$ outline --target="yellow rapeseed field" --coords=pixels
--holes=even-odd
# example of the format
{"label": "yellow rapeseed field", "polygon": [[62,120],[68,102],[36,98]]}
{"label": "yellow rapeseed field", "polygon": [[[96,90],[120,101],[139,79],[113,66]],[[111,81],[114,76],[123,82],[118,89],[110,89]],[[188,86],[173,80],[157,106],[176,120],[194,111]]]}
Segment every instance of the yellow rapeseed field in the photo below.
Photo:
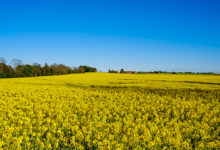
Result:
{"label": "yellow rapeseed field", "polygon": [[133,75],[125,74],[95,73],[86,73],[84,74],[77,74],[56,76],[4,79],[0,79],[0,149],[104,149],[198,149],[216,149],[220,148],[220,111],[220,76],[214,75],[190,75],[148,74],[137,74]]}

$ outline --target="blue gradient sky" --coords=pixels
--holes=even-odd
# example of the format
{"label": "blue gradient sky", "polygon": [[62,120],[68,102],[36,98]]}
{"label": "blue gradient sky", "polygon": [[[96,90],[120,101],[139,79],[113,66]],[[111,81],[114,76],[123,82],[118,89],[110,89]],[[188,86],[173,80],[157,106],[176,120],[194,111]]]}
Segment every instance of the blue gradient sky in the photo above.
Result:
{"label": "blue gradient sky", "polygon": [[9,64],[11,59],[16,58],[23,60],[24,63],[31,63],[38,62],[43,65],[45,62],[52,63],[62,63],[70,66],[87,65],[93,66],[98,68],[98,70],[107,71],[109,68],[116,69],[124,68],[125,70],[148,71],[158,70],[171,71],[219,72],[220,70],[220,0],[214,0],[141,0],[92,0],[74,0],[70,1],[64,0],[18,0],[0,0],[0,57],[5,57]]}

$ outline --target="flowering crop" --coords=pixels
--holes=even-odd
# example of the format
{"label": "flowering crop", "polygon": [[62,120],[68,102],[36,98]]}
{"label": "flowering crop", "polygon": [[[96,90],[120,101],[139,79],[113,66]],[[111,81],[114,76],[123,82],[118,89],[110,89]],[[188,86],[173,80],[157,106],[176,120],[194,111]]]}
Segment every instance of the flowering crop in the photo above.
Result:
{"label": "flowering crop", "polygon": [[220,144],[219,134],[220,130],[219,126],[220,120],[219,114],[220,106],[219,102],[220,98],[220,76],[208,75],[167,75],[163,74],[159,75],[138,75],[97,73],[88,73],[84,74],[79,74],[55,76],[26,78],[0,79],[0,149],[215,149],[219,148]]}

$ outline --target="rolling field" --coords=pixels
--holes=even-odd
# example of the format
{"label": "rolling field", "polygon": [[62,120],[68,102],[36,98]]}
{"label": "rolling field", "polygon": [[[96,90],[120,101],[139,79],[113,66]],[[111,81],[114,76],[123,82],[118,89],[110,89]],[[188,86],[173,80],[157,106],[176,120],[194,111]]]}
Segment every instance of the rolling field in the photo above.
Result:
{"label": "rolling field", "polygon": [[218,149],[220,146],[220,102],[220,76],[214,75],[182,75],[178,74],[174,75],[164,74],[137,74],[133,75],[125,74],[95,73],[87,73],[83,74],[75,74],[59,76],[36,77],[26,78],[0,79],[0,149]]}

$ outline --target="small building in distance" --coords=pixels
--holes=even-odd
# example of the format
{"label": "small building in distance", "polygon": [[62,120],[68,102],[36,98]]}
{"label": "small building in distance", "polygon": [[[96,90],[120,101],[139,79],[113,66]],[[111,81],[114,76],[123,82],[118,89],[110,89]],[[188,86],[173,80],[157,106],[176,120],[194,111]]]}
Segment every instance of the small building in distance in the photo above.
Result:
{"label": "small building in distance", "polygon": [[134,71],[124,71],[124,73],[129,74],[136,74],[138,72]]}

